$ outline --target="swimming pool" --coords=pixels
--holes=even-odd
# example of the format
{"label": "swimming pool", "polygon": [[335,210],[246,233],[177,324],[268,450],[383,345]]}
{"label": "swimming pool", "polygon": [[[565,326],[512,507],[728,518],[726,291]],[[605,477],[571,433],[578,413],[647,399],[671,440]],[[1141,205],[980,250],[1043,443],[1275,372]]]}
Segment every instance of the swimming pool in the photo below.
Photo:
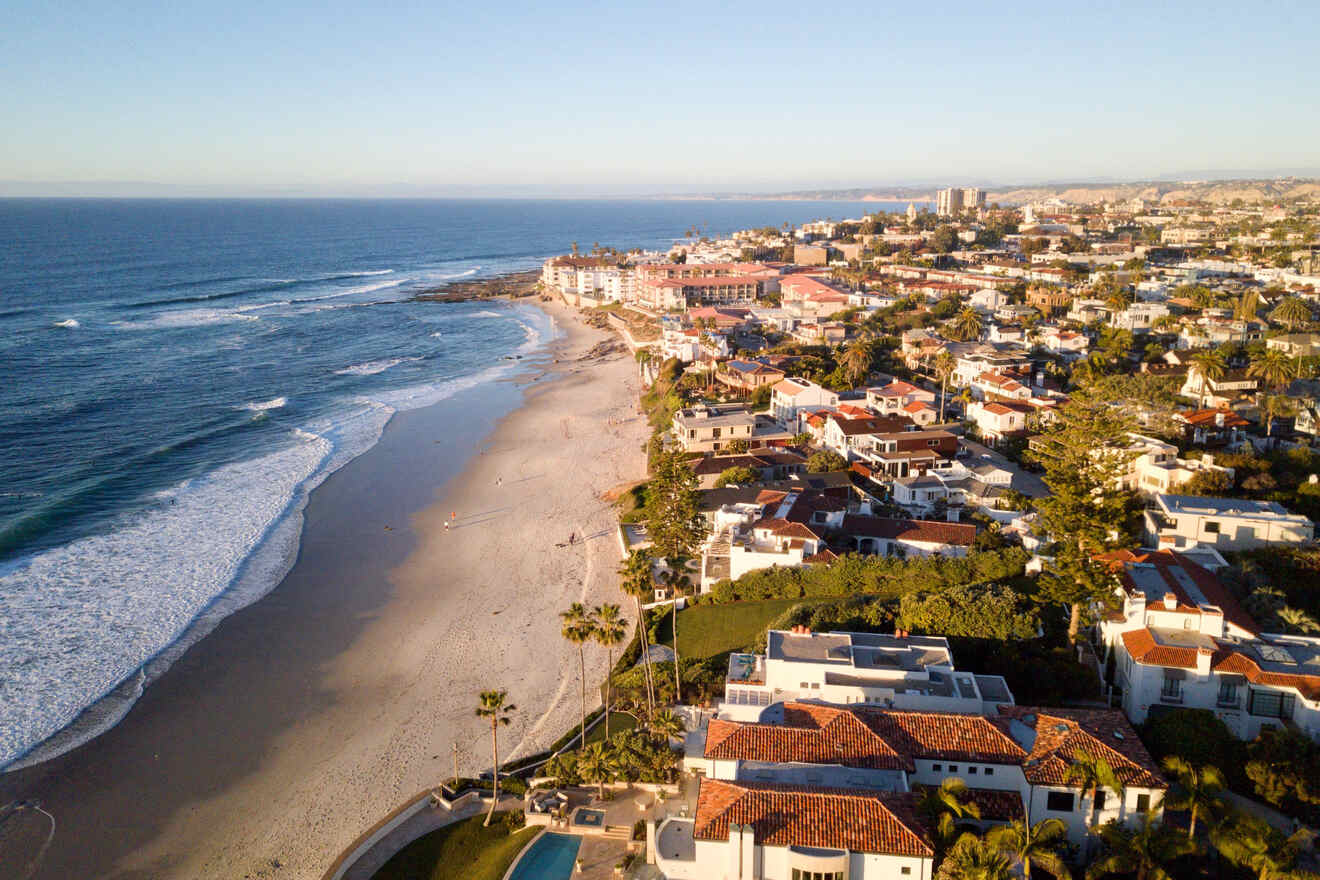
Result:
{"label": "swimming pool", "polygon": [[570,880],[581,841],[579,836],[547,832],[541,835],[523,854],[508,880]]}

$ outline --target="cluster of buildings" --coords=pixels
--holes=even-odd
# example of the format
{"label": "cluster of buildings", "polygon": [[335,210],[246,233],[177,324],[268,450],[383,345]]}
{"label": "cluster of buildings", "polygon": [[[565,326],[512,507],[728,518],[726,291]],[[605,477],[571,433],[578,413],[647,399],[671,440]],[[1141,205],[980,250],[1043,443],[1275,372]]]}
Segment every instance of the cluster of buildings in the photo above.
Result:
{"label": "cluster of buildings", "polygon": [[[1179,406],[1160,414],[1123,400],[1146,427],[1126,437],[1124,485],[1145,498],[1142,547],[1105,555],[1122,586],[1093,633],[1099,671],[1113,708],[1020,707],[1003,678],[957,668],[949,642],[940,636],[770,630],[764,654],[733,653],[715,716],[689,736],[683,765],[701,780],[694,812],[649,823],[647,855],[666,877],[798,880],[933,877],[935,851],[916,802],[921,789],[957,777],[968,785],[983,827],[1021,819],[1059,818],[1079,845],[1093,824],[1158,815],[1168,785],[1132,727],[1173,708],[1207,709],[1243,740],[1285,725],[1320,740],[1320,638],[1267,632],[1220,581],[1225,553],[1314,542],[1314,523],[1277,502],[1191,494],[1195,481],[1233,485],[1236,475],[1220,453],[1313,443],[1319,422],[1316,383],[1283,383],[1295,414],[1282,425],[1259,411],[1264,378],[1230,350],[1223,370],[1203,376],[1198,354],[1214,347],[1256,345],[1296,360],[1320,357],[1320,334],[1297,331],[1295,308],[1284,327],[1273,312],[1286,300],[1320,304],[1315,242],[1258,230],[1269,210],[1127,203],[1079,208],[1054,201],[1005,212],[974,188],[938,192],[934,216],[910,207],[906,217],[816,222],[791,230],[750,230],[667,254],[556,258],[542,271],[545,291],[654,325],[654,339],[630,338],[648,383],[673,361],[707,391],[675,411],[662,443],[686,453],[698,480],[705,535],[698,552],[700,591],[760,569],[831,564],[845,554],[900,557],[968,555],[986,523],[1031,551],[1050,543],[1030,507],[1047,489],[1012,457],[1067,404],[1070,372],[1109,362],[1111,371],[1163,378]],[[851,388],[812,369],[804,347],[843,348],[857,339],[868,314],[894,321],[912,315],[896,333],[896,376],[871,371]],[[1109,762],[1125,785],[1121,792],[1087,790],[1068,773],[1079,753]],[[809,457],[833,452],[843,467],[815,473]],[[623,528],[625,550],[646,545],[645,530]],[[657,603],[675,598],[658,586]]]}

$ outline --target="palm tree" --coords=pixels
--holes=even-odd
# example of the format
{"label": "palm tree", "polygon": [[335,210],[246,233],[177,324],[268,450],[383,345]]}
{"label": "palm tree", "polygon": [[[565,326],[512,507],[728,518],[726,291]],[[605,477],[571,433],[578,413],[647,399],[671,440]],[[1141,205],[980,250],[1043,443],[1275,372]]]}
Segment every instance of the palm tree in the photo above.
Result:
{"label": "palm tree", "polygon": [[621,616],[619,606],[614,604],[603,604],[595,608],[592,613],[596,623],[593,633],[593,638],[608,649],[608,663],[606,681],[605,739],[609,740],[609,716],[612,703],[611,694],[612,677],[614,661],[613,656],[615,648],[626,639],[628,621]]}
{"label": "palm tree", "polygon": [[1309,322],[1312,317],[1311,309],[1299,298],[1292,295],[1284,298],[1269,315],[1271,320],[1284,324],[1291,332],[1297,324]]}
{"label": "palm tree", "polygon": [[1218,825],[1210,834],[1211,841],[1220,854],[1231,862],[1254,872],[1260,880],[1282,880],[1295,876],[1292,871],[1306,830],[1302,830],[1287,838],[1260,819],[1241,812],[1235,812]]}
{"label": "palm tree", "polygon": [[965,781],[957,777],[950,777],[943,780],[940,786],[924,786],[917,808],[919,812],[928,820],[938,849],[947,850],[958,838],[957,820],[965,818],[980,818],[980,809],[969,797],[969,790]]}
{"label": "palm tree", "polygon": [[643,597],[652,598],[654,590],[654,583],[651,569],[652,557],[647,549],[632,550],[619,570],[623,577],[620,590],[634,598],[637,611],[637,633],[641,644],[647,693],[648,716],[654,713],[655,697],[647,638],[645,618],[642,612],[641,603]]}
{"label": "palm tree", "polygon": [[676,713],[669,709],[663,709],[656,712],[649,725],[652,731],[667,738],[680,737],[685,730],[685,726],[680,716]]}
{"label": "palm tree", "polygon": [[494,815],[499,795],[499,770],[497,730],[500,725],[510,725],[510,715],[516,710],[516,706],[505,703],[507,690],[489,690],[481,692],[479,705],[474,712],[477,717],[489,718],[491,726],[493,771],[492,775],[493,795],[490,808],[483,824],[488,827]]}
{"label": "palm tree", "polygon": [[1253,358],[1247,372],[1250,377],[1259,379],[1270,389],[1284,386],[1296,373],[1296,363],[1283,351],[1276,349],[1266,349],[1264,352]]}
{"label": "palm tree", "polygon": [[1272,427],[1275,417],[1289,415],[1293,410],[1293,403],[1290,398],[1280,395],[1267,394],[1261,396],[1259,403],[1262,419],[1265,423],[1268,437],[1272,435]]}
{"label": "palm tree", "polygon": [[1100,339],[1100,348],[1114,362],[1122,362],[1127,358],[1134,343],[1133,333],[1125,329],[1105,327],[1101,332]]}
{"label": "palm tree", "polygon": [[973,340],[980,337],[983,327],[983,322],[978,312],[970,306],[965,306],[952,321],[950,325],[950,331],[954,338],[962,341]]}
{"label": "palm tree", "polygon": [[1227,786],[1220,769],[1208,765],[1198,769],[1179,756],[1169,755],[1162,761],[1162,767],[1176,783],[1176,788],[1167,795],[1164,801],[1165,806],[1177,810],[1188,810],[1190,815],[1187,837],[1194,838],[1198,816],[1214,816],[1223,808],[1224,802],[1220,794]]}
{"label": "palm tree", "polygon": [[975,835],[969,833],[963,835],[949,850],[940,867],[938,875],[942,880],[1015,880],[1010,859],[987,841]]}
{"label": "palm tree", "polygon": [[986,840],[1000,852],[1021,862],[1024,880],[1030,880],[1032,860],[1044,867],[1059,880],[1070,880],[1071,876],[1060,855],[1060,850],[1067,838],[1068,827],[1061,819],[1050,818],[1033,825],[1021,819],[993,829],[987,835]]}
{"label": "palm tree", "polygon": [[939,420],[942,425],[944,420],[945,404],[948,392],[947,383],[956,366],[956,362],[952,355],[946,350],[941,350],[937,355],[934,362],[934,371],[939,380],[941,393],[940,400]]}
{"label": "palm tree", "polygon": [[677,567],[680,563],[675,563],[675,567],[668,568],[661,578],[671,599],[671,626],[673,642],[675,689],[675,702],[681,702],[681,684],[679,668],[679,656],[677,626],[678,594],[686,589],[690,584],[690,578]]}
{"label": "palm tree", "polygon": [[1243,293],[1235,309],[1235,316],[1238,320],[1247,321],[1255,321],[1261,305],[1259,295],[1256,291],[1248,290]]}
{"label": "palm tree", "polygon": [[864,338],[858,338],[846,348],[840,359],[840,364],[844,369],[854,387],[860,383],[869,374],[874,357],[874,348],[872,343]]}
{"label": "palm tree", "polygon": [[576,767],[584,782],[594,782],[598,784],[599,798],[604,799],[604,784],[613,778],[612,760],[603,742],[593,742],[590,746],[579,752]]}
{"label": "palm tree", "polygon": [[1190,360],[1190,371],[1195,373],[1199,377],[1201,386],[1200,405],[1204,408],[1209,389],[1210,382],[1217,381],[1223,378],[1226,372],[1227,368],[1223,354],[1216,349],[1209,349],[1195,353]]}
{"label": "palm tree", "polygon": [[562,624],[561,635],[576,646],[579,652],[580,666],[581,710],[581,742],[584,747],[586,730],[585,717],[586,692],[585,687],[585,665],[584,644],[593,638],[595,627],[595,621],[591,614],[582,603],[573,603],[567,611],[559,613]]}
{"label": "palm tree", "polygon": [[1303,633],[1320,633],[1320,623],[1303,610],[1291,607],[1283,607],[1276,612],[1276,616],[1289,632]]}
{"label": "palm tree", "polygon": [[1109,790],[1121,799],[1125,787],[1111,766],[1104,758],[1092,757],[1079,749],[1073,753],[1073,763],[1064,774],[1068,782],[1080,785],[1083,798],[1091,798],[1091,812],[1090,825],[1094,826],[1097,820],[1099,795],[1102,790]]}
{"label": "palm tree", "polygon": [[1135,880],[1173,880],[1165,866],[1177,858],[1196,851],[1195,844],[1174,828],[1155,822],[1151,812],[1147,811],[1143,816],[1142,826],[1136,830],[1115,821],[1093,829],[1103,843],[1102,855],[1086,870],[1086,880],[1093,880],[1113,874],[1135,875]]}

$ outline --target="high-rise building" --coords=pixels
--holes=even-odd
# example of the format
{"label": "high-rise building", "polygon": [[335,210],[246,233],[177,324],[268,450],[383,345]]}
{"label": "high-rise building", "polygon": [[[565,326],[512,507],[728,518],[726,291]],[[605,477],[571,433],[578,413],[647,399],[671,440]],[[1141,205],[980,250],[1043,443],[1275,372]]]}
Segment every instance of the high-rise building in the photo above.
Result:
{"label": "high-rise building", "polygon": [[956,216],[966,209],[978,209],[984,207],[985,201],[985,192],[978,188],[965,188],[951,187],[939,191],[937,195],[937,213],[942,216]]}
{"label": "high-rise building", "polygon": [[914,203],[910,202],[907,208],[906,215],[909,222],[914,221],[917,217],[917,210]]}
{"label": "high-rise building", "polygon": [[937,195],[937,213],[941,216],[951,216],[960,213],[963,207],[963,191],[959,188],[951,187],[939,191]]}

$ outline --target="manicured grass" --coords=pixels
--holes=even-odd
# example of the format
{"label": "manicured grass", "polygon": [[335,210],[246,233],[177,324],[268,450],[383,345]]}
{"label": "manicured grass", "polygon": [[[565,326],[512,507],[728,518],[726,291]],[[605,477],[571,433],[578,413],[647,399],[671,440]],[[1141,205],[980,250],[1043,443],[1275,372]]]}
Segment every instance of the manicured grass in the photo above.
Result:
{"label": "manicured grass", "polygon": [[[632,730],[638,725],[635,717],[626,713],[615,712],[610,714],[609,721],[609,727],[611,736],[625,730]],[[587,745],[605,740],[605,722],[603,721],[587,732]]]}
{"label": "manicured grass", "polygon": [[[754,602],[739,602],[717,605],[703,604],[690,607],[679,612],[677,627],[679,634],[679,653],[683,658],[700,659],[749,647],[763,634],[769,623],[789,608],[808,600],[796,599],[772,599]],[[658,629],[659,643],[672,646],[673,638],[671,616],[667,614]]]}
{"label": "manicured grass", "polygon": [[373,880],[501,880],[516,856],[540,829],[536,827],[522,829],[509,835],[501,814],[497,813],[490,827],[483,827],[484,813],[437,830],[414,841],[394,856],[374,875]]}

